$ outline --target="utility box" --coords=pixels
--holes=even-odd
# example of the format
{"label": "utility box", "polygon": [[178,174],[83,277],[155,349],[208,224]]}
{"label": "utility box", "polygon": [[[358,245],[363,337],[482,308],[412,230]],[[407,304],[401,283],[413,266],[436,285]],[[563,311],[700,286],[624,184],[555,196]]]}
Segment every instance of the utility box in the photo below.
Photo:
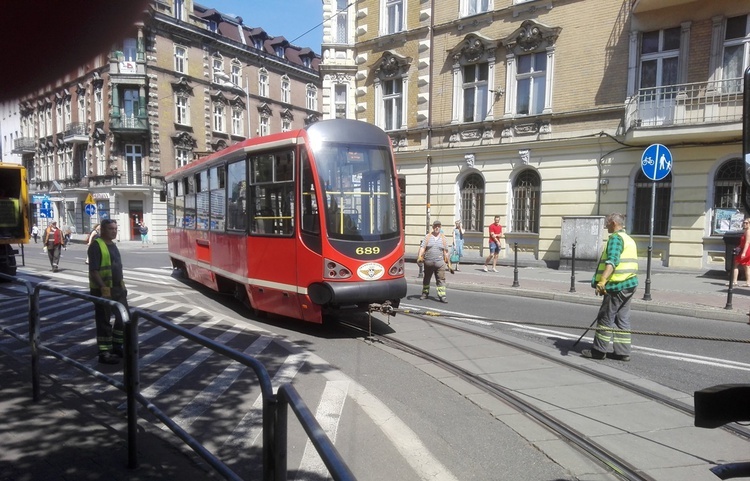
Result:
{"label": "utility box", "polygon": [[573,255],[573,246],[575,242],[575,270],[596,270],[603,246],[603,241],[607,239],[608,234],[605,229],[605,216],[563,216],[562,221],[559,270],[571,270]]}

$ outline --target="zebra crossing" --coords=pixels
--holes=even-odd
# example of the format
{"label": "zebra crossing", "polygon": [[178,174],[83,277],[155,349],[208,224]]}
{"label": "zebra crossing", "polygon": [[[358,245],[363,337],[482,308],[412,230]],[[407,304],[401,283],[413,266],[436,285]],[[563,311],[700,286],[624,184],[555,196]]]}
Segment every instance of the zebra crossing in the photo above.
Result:
{"label": "zebra crossing", "polygon": [[[125,270],[130,306],[156,314],[190,331],[216,341],[263,362],[269,372],[274,393],[282,384],[293,382],[325,432],[334,443],[340,434],[350,429],[368,432],[370,437],[389,444],[413,470],[415,479],[431,479],[435,472],[443,469],[416,434],[385,404],[360,384],[316,355],[208,299],[203,303],[196,302],[196,291],[171,275],[171,269],[138,268]],[[244,479],[255,479],[260,476],[262,435],[262,395],[254,372],[241,365],[147,320],[141,319],[138,328],[140,392]],[[98,363],[93,306],[90,302],[41,289],[40,294],[40,337],[43,345],[94,370],[100,370],[122,383],[122,366],[104,366]],[[98,380],[54,359],[42,356],[41,371],[96,402],[102,401],[116,412],[125,411],[124,393],[108,383]],[[327,469],[304,433],[297,430],[297,439],[289,439],[288,465],[293,479],[303,480],[329,479]],[[25,336],[28,331],[28,300],[22,285],[0,285],[0,327]],[[83,293],[88,293],[88,281],[84,272],[65,271],[55,274],[52,282]],[[30,358],[28,345],[11,336],[0,335],[0,349],[19,358]],[[49,281],[45,269],[25,268],[20,275],[32,283]],[[353,428],[340,425],[346,414],[368,420],[366,424],[356,423]],[[162,425],[142,409],[141,418]],[[348,438],[361,436],[349,432]]]}
{"label": "zebra crossing", "polygon": [[[243,467],[230,461],[236,459],[246,466],[260,466],[260,459],[248,460],[247,453],[252,452],[259,457],[259,447],[262,442],[262,396],[254,373],[241,364],[221,357],[212,351],[151,323],[141,321],[139,328],[141,394],[163,410],[180,426],[217,454],[237,473],[242,473]],[[274,391],[283,383],[292,381],[307,360],[306,353],[289,353],[277,343],[271,333],[244,320],[214,313],[203,307],[186,305],[184,299],[175,299],[172,295],[148,294],[143,287],[151,284],[168,285],[176,282],[159,269],[137,269],[130,284],[129,306],[157,313],[194,333],[203,335],[252,357],[273,359],[278,366],[275,373],[271,372]],[[42,290],[39,297],[40,317],[40,338],[43,345],[93,369],[99,369],[122,383],[121,366],[114,366],[113,372],[107,372],[109,367],[98,364],[93,307],[90,302]],[[125,410],[124,394],[108,383],[100,382],[65,364],[43,357],[41,361],[42,371],[63,383],[73,386],[77,392],[95,399],[104,399],[112,408]],[[0,325],[24,336],[28,333],[28,299],[23,295],[7,295],[0,291]],[[0,349],[19,357],[30,357],[29,347],[11,336],[1,336]],[[67,273],[63,278],[69,288],[86,293],[87,279]],[[313,449],[312,458],[318,457],[319,462],[307,461],[306,473],[316,466],[315,475],[327,477],[327,471]],[[25,277],[32,282],[39,282],[32,273]],[[244,473],[250,480],[254,473]]]}

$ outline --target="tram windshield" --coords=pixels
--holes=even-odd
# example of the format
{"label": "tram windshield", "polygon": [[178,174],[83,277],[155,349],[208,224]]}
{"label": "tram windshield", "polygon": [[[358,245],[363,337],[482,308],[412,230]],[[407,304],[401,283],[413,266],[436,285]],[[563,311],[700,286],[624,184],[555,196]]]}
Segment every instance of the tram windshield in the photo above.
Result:
{"label": "tram windshield", "polygon": [[369,146],[358,144],[336,143],[328,142],[315,149],[314,154],[322,188],[328,237],[346,240],[365,240],[389,238],[397,236],[399,232],[399,223],[393,166],[390,149],[386,146]]}

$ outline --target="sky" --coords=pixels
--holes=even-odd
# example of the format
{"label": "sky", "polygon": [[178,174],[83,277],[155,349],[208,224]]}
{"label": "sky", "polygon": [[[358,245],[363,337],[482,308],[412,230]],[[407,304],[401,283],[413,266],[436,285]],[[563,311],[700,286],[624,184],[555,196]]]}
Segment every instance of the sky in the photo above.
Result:
{"label": "sky", "polygon": [[321,54],[323,13],[322,0],[194,0],[199,4],[209,8],[213,8],[223,13],[242,17],[244,25],[252,27],[261,27],[271,36],[283,36],[291,43],[300,47],[308,47],[317,53]]}

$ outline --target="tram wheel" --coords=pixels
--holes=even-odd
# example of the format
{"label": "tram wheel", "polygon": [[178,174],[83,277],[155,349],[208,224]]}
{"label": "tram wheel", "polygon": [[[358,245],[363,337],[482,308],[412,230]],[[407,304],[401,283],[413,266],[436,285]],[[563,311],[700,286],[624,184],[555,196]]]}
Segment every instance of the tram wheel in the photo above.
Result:
{"label": "tram wheel", "polygon": [[246,307],[251,310],[255,317],[266,317],[266,312],[256,308],[252,304],[250,300],[244,287],[239,284],[235,284],[235,288],[233,292],[233,297],[242,303]]}

